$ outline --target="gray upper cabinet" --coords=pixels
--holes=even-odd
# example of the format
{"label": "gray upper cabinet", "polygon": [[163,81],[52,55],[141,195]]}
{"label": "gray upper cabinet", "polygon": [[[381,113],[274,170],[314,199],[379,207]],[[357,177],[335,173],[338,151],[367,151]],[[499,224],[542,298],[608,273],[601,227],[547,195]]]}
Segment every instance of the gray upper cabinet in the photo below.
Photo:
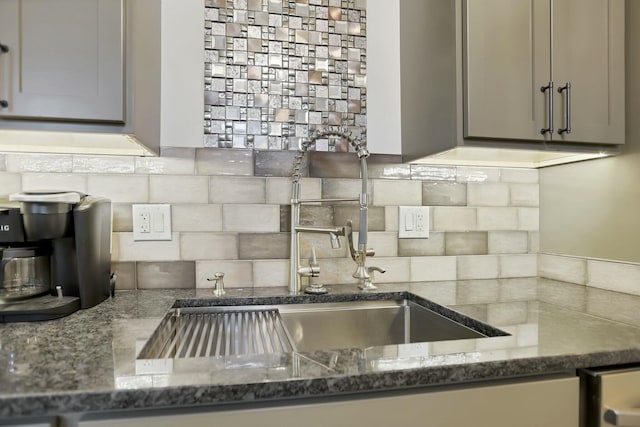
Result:
{"label": "gray upper cabinet", "polygon": [[0,99],[5,101],[0,108],[0,118],[13,119],[107,122],[124,122],[124,19],[123,0],[1,0],[0,5],[0,43],[7,47],[8,51],[0,54]]}
{"label": "gray upper cabinet", "polygon": [[625,137],[624,0],[464,0],[463,5],[463,84],[464,138],[477,138],[609,144],[624,144]]}

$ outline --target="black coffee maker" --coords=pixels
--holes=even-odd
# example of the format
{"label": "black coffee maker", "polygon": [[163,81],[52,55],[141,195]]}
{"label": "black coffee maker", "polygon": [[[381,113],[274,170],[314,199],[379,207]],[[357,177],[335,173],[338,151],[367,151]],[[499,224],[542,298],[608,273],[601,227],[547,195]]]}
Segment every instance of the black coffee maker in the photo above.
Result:
{"label": "black coffee maker", "polygon": [[76,192],[25,192],[11,195],[8,200],[0,201],[0,251],[2,255],[0,263],[0,323],[7,322],[47,320],[65,316],[78,310],[92,307],[106,299],[110,293],[111,235],[111,203],[109,199]]}

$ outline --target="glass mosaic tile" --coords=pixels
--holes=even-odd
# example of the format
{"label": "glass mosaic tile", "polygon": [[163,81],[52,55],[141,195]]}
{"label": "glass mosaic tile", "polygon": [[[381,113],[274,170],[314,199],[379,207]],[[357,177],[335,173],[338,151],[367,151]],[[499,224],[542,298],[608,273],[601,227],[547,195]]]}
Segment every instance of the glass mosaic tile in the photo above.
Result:
{"label": "glass mosaic tile", "polygon": [[[222,148],[250,148],[274,150],[296,150],[300,141],[319,129],[330,126],[341,126],[362,137],[366,135],[366,0],[205,0],[205,35],[204,140],[206,146]],[[343,151],[349,146],[342,141],[324,140],[315,145],[316,151]]]}

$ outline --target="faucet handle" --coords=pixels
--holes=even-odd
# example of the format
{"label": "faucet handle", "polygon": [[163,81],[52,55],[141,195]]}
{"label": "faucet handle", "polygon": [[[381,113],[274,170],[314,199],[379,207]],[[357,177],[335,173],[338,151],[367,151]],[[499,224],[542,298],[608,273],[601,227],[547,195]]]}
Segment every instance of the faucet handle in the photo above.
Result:
{"label": "faucet handle", "polygon": [[315,246],[312,246],[312,257],[310,260],[308,267],[302,267],[298,269],[298,275],[305,277],[319,277],[320,273],[320,266],[317,260],[316,250]]}
{"label": "faucet handle", "polygon": [[365,268],[368,277],[363,278],[359,288],[364,291],[376,290],[377,288],[373,283],[373,276],[374,272],[386,273],[385,269],[375,266],[366,266]]}
{"label": "faucet handle", "polygon": [[219,272],[215,273],[213,278],[207,278],[207,281],[214,281],[214,287],[213,294],[216,296],[222,296],[226,293],[224,289],[224,281],[223,283],[224,273],[222,272]]}

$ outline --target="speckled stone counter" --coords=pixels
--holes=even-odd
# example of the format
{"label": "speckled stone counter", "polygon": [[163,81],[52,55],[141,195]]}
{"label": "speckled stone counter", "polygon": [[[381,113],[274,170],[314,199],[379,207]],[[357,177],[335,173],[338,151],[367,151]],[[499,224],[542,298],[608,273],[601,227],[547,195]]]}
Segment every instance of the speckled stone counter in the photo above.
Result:
{"label": "speckled stone counter", "polygon": [[[203,358],[177,362],[163,372],[146,369],[143,373],[136,365],[136,355],[177,298],[186,306],[201,298],[211,299],[211,290],[122,291],[98,306],[55,321],[0,325],[0,418],[100,411],[167,408],[299,398],[428,386],[573,371],[577,368],[640,362],[640,297],[633,296],[546,280],[532,278],[404,284],[380,286],[380,293],[410,292],[500,329],[511,335],[485,338],[279,355],[272,364],[236,364]],[[212,300],[208,303],[243,302],[325,301],[372,298],[350,286],[333,286],[326,297],[288,297],[285,288],[232,290],[221,300]]]}

